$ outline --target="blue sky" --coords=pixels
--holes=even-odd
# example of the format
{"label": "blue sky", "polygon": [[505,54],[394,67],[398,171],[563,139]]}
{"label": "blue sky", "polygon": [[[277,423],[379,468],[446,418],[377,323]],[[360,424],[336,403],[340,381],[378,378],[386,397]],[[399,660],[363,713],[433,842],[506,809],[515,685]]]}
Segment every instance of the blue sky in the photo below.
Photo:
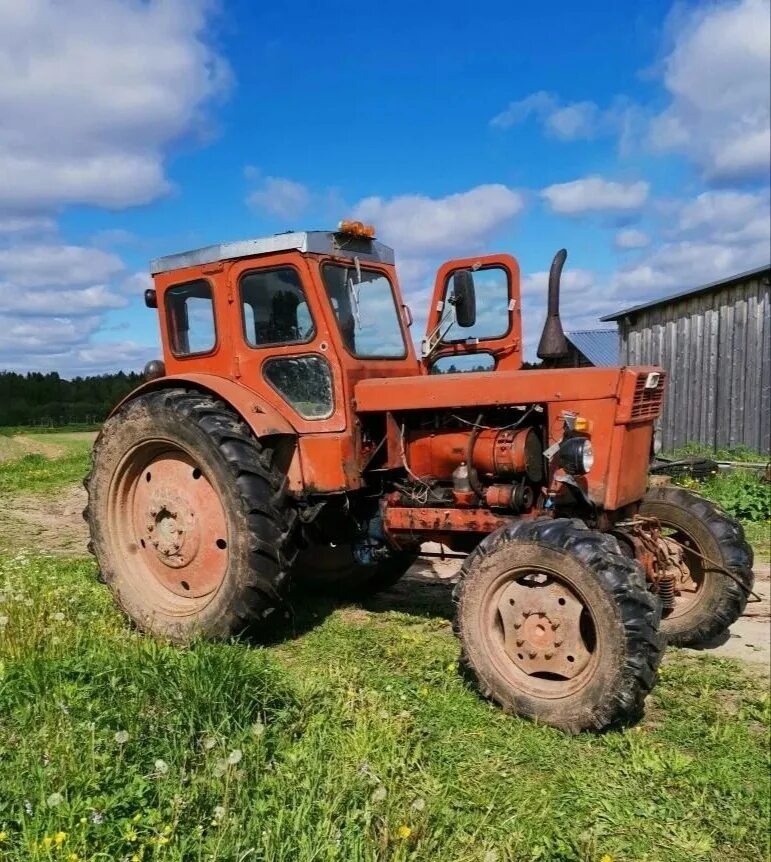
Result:
{"label": "blue sky", "polygon": [[375,222],[381,239],[395,246],[403,289],[415,313],[418,339],[434,271],[444,259],[491,250],[510,251],[520,260],[529,350],[538,339],[545,303],[545,272],[557,247],[570,250],[564,283],[564,315],[569,328],[595,327],[600,314],[769,262],[769,3],[765,0],[675,4],[660,2],[526,4],[309,3],[277,4],[192,0],[31,0],[24,4],[0,0],[0,175],[0,367],[74,374],[137,367],[157,352],[157,322],[140,302],[149,258],[195,246],[293,228],[329,228],[350,214]]}

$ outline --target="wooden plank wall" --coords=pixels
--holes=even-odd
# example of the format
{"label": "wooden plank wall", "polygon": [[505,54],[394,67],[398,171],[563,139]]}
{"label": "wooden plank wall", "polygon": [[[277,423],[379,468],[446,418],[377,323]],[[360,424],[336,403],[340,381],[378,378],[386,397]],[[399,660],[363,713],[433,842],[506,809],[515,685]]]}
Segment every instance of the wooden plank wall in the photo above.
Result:
{"label": "wooden plank wall", "polygon": [[638,312],[632,317],[619,320],[622,364],[661,364],[670,374],[662,420],[663,444],[666,452],[690,442],[700,442],[716,448],[742,445],[764,453],[771,451],[771,292],[767,275],[761,275],[746,282],[717,289],[701,296],[685,297],[667,304]]}

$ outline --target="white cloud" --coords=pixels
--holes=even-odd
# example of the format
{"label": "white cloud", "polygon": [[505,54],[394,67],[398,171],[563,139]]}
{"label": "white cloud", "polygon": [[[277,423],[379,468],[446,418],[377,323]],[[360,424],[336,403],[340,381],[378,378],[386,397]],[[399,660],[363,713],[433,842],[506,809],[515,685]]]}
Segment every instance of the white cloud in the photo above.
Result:
{"label": "white cloud", "polygon": [[617,248],[626,250],[643,248],[649,245],[651,241],[649,235],[640,229],[630,228],[618,231],[615,236],[614,243]]}
{"label": "white cloud", "polygon": [[599,176],[591,176],[570,182],[552,185],[542,190],[541,195],[555,213],[567,215],[582,215],[589,212],[632,212],[640,209],[647,199],[649,191],[649,182],[639,181],[625,183],[609,181]]}
{"label": "white cloud", "polygon": [[488,240],[492,233],[521,212],[524,206],[524,200],[521,194],[501,184],[479,185],[467,191],[433,199],[422,195],[403,195],[388,199],[377,197],[365,198],[354,207],[353,216],[376,226],[379,237],[395,247],[399,253],[409,258],[418,258],[451,251],[460,255],[466,252],[473,254]]}
{"label": "white cloud", "polygon": [[764,242],[768,244],[771,240],[771,207],[768,192],[753,193],[722,190],[702,193],[684,205],[680,211],[677,224],[677,232],[682,235],[699,237],[704,241],[723,243],[740,243]]}
{"label": "white cloud", "polygon": [[75,202],[116,208],[146,202],[169,190],[164,173],[164,148],[180,137],[202,126],[204,104],[225,89],[229,76],[225,62],[206,44],[205,37],[212,4],[206,0],[102,0],[95,6],[91,0],[0,0],[0,176],[0,210],[25,214],[48,211]]}
{"label": "white cloud", "polygon": [[768,72],[771,52],[771,6],[767,0],[743,0],[696,7],[675,29],[673,46],[664,63],[663,82],[672,102],[651,124],[650,141],[658,151],[681,151],[698,165],[706,179],[722,182],[769,177],[771,157],[771,77]]}
{"label": "white cloud", "polygon": [[594,139],[601,136],[621,132],[625,125],[629,120],[629,113],[634,109],[624,100],[617,98],[609,108],[602,108],[592,101],[587,100],[563,104],[556,95],[543,91],[538,91],[527,96],[520,100],[510,102],[507,107],[489,121],[493,127],[507,129],[533,118],[540,122],[548,135],[565,141]]}
{"label": "white cloud", "polygon": [[302,184],[287,178],[266,176],[258,188],[248,195],[247,202],[252,208],[265,211],[271,215],[282,218],[293,218],[301,214],[309,205],[311,198],[309,190]]}
{"label": "white cloud", "polygon": [[99,249],[58,243],[44,244],[20,244],[0,249],[0,280],[13,283],[19,288],[27,289],[78,286],[86,284],[102,283],[115,277],[124,270],[124,264],[117,256]]}

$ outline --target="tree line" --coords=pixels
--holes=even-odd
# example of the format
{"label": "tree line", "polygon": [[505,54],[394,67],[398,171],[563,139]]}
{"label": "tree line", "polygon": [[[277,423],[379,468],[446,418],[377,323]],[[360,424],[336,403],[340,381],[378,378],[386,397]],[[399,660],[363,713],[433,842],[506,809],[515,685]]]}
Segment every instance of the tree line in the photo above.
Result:
{"label": "tree line", "polygon": [[31,372],[26,374],[4,371],[0,371],[0,426],[33,425],[54,426],[85,423],[100,423],[106,418],[113,406],[144,380],[141,374],[120,372],[111,374],[64,379],[56,372],[45,373]]}

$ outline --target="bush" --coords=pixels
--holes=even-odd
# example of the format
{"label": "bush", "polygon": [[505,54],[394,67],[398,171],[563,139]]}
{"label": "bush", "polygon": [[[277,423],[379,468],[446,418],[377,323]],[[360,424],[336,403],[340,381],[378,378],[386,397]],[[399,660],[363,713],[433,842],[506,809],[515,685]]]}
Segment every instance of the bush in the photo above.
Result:
{"label": "bush", "polygon": [[728,513],[741,520],[756,522],[761,522],[771,518],[771,484],[765,482],[759,474],[746,470],[737,470],[733,472],[719,474],[706,481],[699,489],[704,495],[721,505]]}

